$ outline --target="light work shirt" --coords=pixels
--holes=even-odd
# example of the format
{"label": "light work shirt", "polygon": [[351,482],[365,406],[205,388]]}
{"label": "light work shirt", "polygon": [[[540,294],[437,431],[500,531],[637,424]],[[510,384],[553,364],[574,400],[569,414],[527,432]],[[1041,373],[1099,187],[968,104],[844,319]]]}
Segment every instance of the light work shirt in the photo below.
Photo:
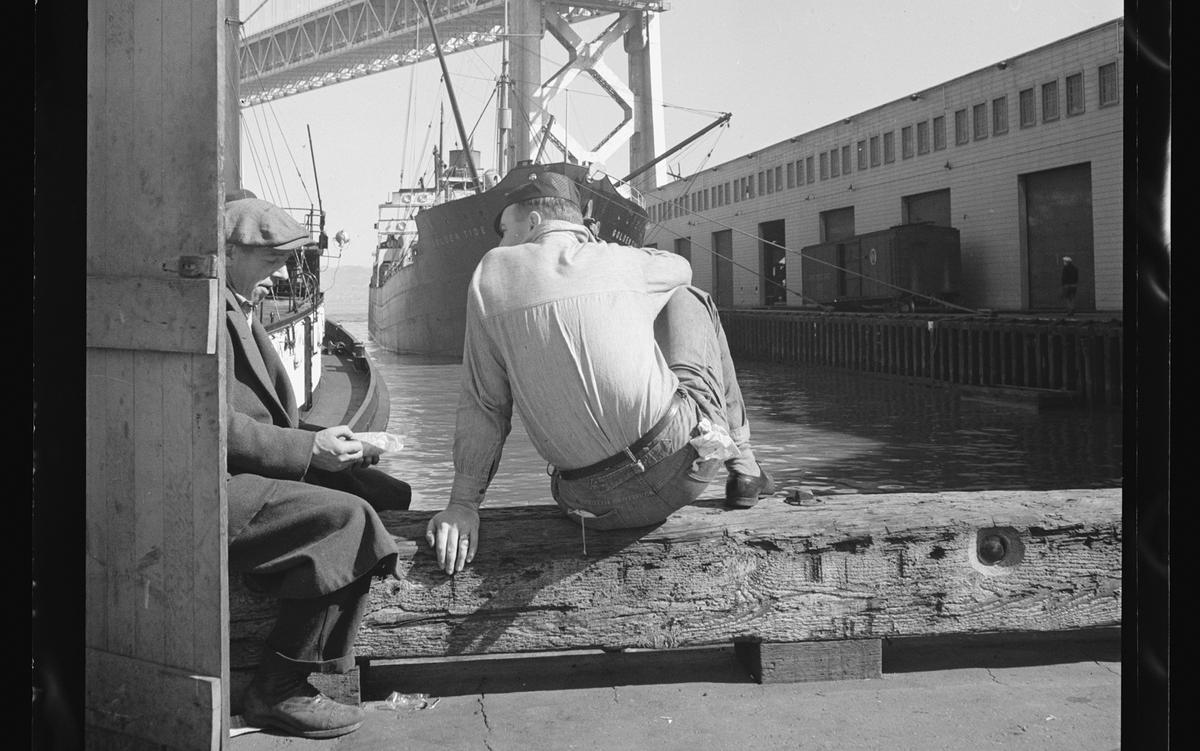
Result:
{"label": "light work shirt", "polygon": [[468,290],[462,384],[453,450],[455,474],[450,503],[480,504],[499,463],[515,405],[540,456],[563,470],[583,467],[617,454],[648,431],[667,410],[678,383],[654,339],[654,321],[674,290],[691,283],[691,264],[671,252],[595,241],[584,226],[553,219],[538,226],[524,244],[490,250],[476,268]]}

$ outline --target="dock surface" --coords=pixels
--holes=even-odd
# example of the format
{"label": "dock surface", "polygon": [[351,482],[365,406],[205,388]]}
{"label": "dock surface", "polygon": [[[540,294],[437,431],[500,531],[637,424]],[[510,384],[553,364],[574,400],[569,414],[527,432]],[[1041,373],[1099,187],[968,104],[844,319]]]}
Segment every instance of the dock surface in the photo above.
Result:
{"label": "dock surface", "polygon": [[427,748],[532,751],[653,749],[691,751],[726,749],[888,749],[922,751],[994,748],[1104,751],[1121,747],[1121,667],[1119,637],[1112,630],[1093,636],[1051,637],[1031,643],[965,644],[952,648],[919,643],[885,646],[885,672],[881,679],[758,685],[737,666],[729,649],[699,650],[673,667],[651,660],[644,671],[631,666],[633,654],[614,672],[578,656],[540,665],[538,675],[523,675],[495,663],[426,666],[425,688],[429,695],[424,708],[389,709],[386,701],[367,701],[367,720],[359,731],[335,740],[309,741],[254,731],[231,739],[230,751],[384,751]]}

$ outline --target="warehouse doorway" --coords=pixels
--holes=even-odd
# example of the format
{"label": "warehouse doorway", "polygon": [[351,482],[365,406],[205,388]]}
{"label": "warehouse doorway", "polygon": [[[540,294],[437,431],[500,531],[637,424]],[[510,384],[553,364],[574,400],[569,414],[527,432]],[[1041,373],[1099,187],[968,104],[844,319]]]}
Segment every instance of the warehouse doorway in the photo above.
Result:
{"label": "warehouse doorway", "polygon": [[731,230],[727,229],[712,233],[712,293],[714,301],[718,307],[731,307],[733,303],[733,272],[732,257],[733,247]]}
{"label": "warehouse doorway", "polygon": [[785,240],[785,220],[775,220],[759,224],[760,251],[762,284],[762,300],[764,305],[786,305],[787,299],[786,283],[787,279]]}
{"label": "warehouse doorway", "polygon": [[1019,179],[1023,200],[1021,204],[1028,275],[1028,307],[1033,310],[1064,309],[1060,282],[1064,256],[1070,257],[1079,271],[1079,278],[1076,307],[1080,311],[1095,310],[1094,257],[1090,162],[1023,175]]}

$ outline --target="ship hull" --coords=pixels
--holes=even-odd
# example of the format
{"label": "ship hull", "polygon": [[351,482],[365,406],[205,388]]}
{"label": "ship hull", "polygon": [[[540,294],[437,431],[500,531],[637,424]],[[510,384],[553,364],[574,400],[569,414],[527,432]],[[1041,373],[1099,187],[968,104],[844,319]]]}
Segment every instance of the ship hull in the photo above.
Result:
{"label": "ship hull", "polygon": [[386,275],[377,270],[369,292],[368,326],[371,339],[392,352],[461,357],[465,328],[467,288],[478,262],[499,242],[492,224],[504,204],[504,196],[538,172],[556,172],[570,177],[579,188],[586,215],[596,218],[601,239],[640,247],[645,231],[647,215],[637,203],[620,195],[608,179],[588,180],[586,167],[570,164],[517,166],[491,190],[429,207],[416,214],[418,249],[413,262]]}

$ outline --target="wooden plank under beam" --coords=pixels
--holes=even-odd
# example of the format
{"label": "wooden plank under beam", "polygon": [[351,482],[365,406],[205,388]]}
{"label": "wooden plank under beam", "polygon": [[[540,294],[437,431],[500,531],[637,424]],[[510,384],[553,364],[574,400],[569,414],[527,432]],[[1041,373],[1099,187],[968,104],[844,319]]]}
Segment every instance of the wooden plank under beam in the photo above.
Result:
{"label": "wooden plank under beam", "polygon": [[128,749],[134,741],[158,743],[167,748],[186,750],[211,749],[215,751],[221,748],[221,690],[219,677],[193,675],[169,667],[91,648],[86,648],[87,694],[85,703],[86,725],[109,731],[102,736],[115,745],[89,743],[89,748]]}

